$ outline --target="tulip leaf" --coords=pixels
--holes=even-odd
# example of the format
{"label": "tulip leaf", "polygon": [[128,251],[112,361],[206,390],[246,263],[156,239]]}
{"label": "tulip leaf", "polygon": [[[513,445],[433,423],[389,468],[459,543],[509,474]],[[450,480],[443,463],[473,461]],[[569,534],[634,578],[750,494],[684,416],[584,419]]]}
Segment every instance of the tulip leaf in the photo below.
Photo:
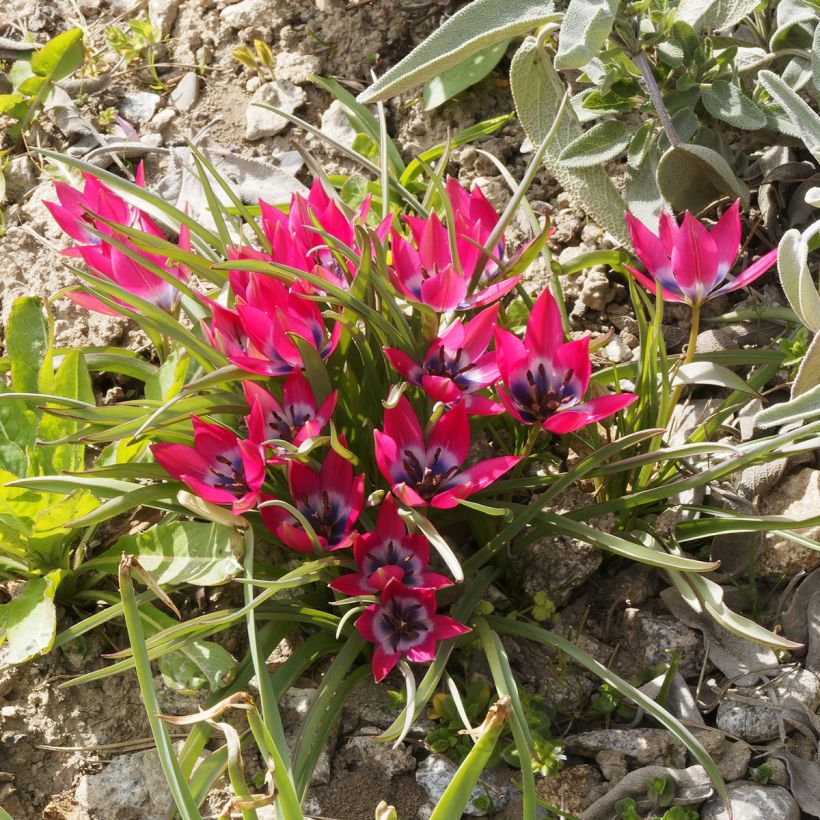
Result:
{"label": "tulip leaf", "polygon": [[[623,216],[624,202],[610,178],[602,167],[574,169],[563,167],[558,160],[560,152],[584,132],[572,108],[567,106],[551,143],[545,151],[543,163],[559,183],[590,215],[602,227],[626,245],[629,241]],[[511,87],[519,119],[533,145],[540,145],[555,123],[557,113],[567,88],[554,68],[545,50],[538,45],[535,37],[527,37],[513,58],[510,73]]]}
{"label": "tulip leaf", "polygon": [[50,383],[52,376],[51,346],[48,325],[43,309],[43,301],[38,297],[19,297],[13,304],[6,331],[6,348],[11,364],[11,387],[16,392],[27,393],[50,392]]}
{"label": "tulip leaf", "polygon": [[680,366],[676,372],[673,381],[673,386],[710,384],[741,392],[756,395],[756,391],[735,373],[727,368],[709,361],[693,361]]}
{"label": "tulip leaf", "polygon": [[683,144],[669,148],[662,156],[658,164],[657,181],[659,191],[676,211],[690,210],[697,213],[715,201],[724,197],[739,198],[745,207],[749,200],[749,189],[735,174],[725,159],[711,148],[694,144]]}
{"label": "tulip leaf", "polygon": [[676,13],[676,19],[684,21],[698,31],[707,30],[722,31],[735,25],[752,12],[759,4],[761,0],[681,0]]}
{"label": "tulip leaf", "polygon": [[541,2],[537,0],[474,0],[450,18],[406,57],[380,77],[358,97],[360,102],[367,103],[383,100],[421,84],[474,55],[498,43],[529,32],[546,23],[558,21],[561,15],[556,13],[552,2]]}
{"label": "tulip leaf", "polygon": [[559,46],[554,62],[555,69],[561,70],[581,68],[597,55],[611,33],[619,5],[619,0],[570,0],[562,24],[559,37]]}
{"label": "tulip leaf", "polygon": [[792,385],[791,395],[793,399],[805,393],[820,384],[820,330],[818,330],[809,346]]}
{"label": "tulip leaf", "polygon": [[83,31],[79,28],[75,28],[60,34],[53,38],[40,49],[33,54],[30,61],[31,67],[35,74],[52,82],[58,82],[67,77],[82,66],[85,58],[83,46]]}
{"label": "tulip leaf", "polygon": [[759,72],[758,78],[761,84],[785,113],[791,124],[796,130],[807,147],[816,159],[820,162],[820,116],[794,91],[777,75],[770,71],[765,70]]}
{"label": "tulip leaf", "polygon": [[191,584],[201,586],[212,586],[227,583],[241,571],[242,540],[233,529],[215,524],[185,521],[175,521],[159,524],[140,534],[122,537],[94,563],[98,568],[114,570],[119,564],[121,553],[135,555],[142,566],[159,585]]}
{"label": "tulip leaf", "polygon": [[702,93],[701,98],[704,106],[711,115],[737,128],[748,130],[757,130],[766,127],[766,115],[758,106],[735,85],[724,80],[716,80],[711,87]]}
{"label": "tulip leaf", "polygon": [[820,384],[812,388],[787,402],[781,403],[765,409],[758,413],[755,419],[756,425],[764,429],[777,426],[781,426],[809,421],[820,416]]}
{"label": "tulip leaf", "polygon": [[570,142],[560,153],[558,157],[559,164],[568,168],[587,168],[596,166],[613,159],[624,153],[630,144],[631,133],[627,125],[619,120],[608,120],[597,124]]}
{"label": "tulip leaf", "polygon": [[3,663],[11,665],[21,664],[39,655],[48,653],[52,647],[56,633],[57,616],[54,601],[56,591],[62,576],[62,570],[56,570],[43,577],[33,578],[26,581],[21,592],[1,608],[4,617],[7,645]]}
{"label": "tulip leaf", "polygon": [[436,108],[466,89],[484,79],[502,59],[509,45],[510,40],[504,40],[471,56],[466,60],[450,68],[426,82],[423,91],[424,109],[428,111]]}

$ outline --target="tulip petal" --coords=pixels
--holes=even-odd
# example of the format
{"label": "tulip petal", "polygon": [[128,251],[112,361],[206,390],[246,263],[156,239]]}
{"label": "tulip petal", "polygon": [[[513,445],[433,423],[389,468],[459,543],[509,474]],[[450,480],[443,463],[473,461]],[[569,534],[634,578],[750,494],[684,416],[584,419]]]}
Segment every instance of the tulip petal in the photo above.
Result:
{"label": "tulip petal", "polygon": [[717,250],[718,262],[717,273],[714,285],[722,282],[728,274],[738,255],[741,239],[740,200],[738,199],[726,210],[712,230],[711,235]]}
{"label": "tulip petal", "polygon": [[717,290],[712,293],[710,297],[713,297],[733,291],[750,284],[765,273],[777,262],[778,248],[774,248],[749,266],[749,267],[736,277],[723,285]]}

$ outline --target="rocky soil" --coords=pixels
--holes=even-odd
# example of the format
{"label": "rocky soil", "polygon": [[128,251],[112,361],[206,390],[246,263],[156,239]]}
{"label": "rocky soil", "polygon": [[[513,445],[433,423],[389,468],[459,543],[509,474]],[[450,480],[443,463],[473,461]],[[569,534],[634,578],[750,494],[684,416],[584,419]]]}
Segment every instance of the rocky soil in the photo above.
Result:
{"label": "rocky soil", "polygon": [[[168,197],[197,204],[184,176],[186,138],[202,140],[241,183],[245,198],[283,201],[308,180],[293,140],[300,140],[330,172],[351,170],[338,152],[251,103],[264,101],[292,111],[345,145],[355,136],[336,103],[310,80],[312,73],[334,77],[355,93],[427,35],[453,8],[447,1],[333,0],[5,0],[0,11],[0,36],[18,39],[27,31],[41,41],[71,26],[83,26],[99,63],[99,74],[70,89],[74,103],[44,119],[30,140],[108,165],[118,156],[145,160],[148,180]],[[764,616],[807,645],[806,656],[783,666],[774,654],[736,638],[695,615],[648,569],[603,560],[601,553],[568,538],[547,538],[530,545],[514,569],[527,596],[545,592],[560,612],[553,627],[625,676],[641,676],[675,652],[680,660],[668,704],[695,732],[716,760],[739,808],[736,819],[820,817],[820,765],[817,761],[820,695],[820,556],[769,533],[756,544],[755,570],[766,591]],[[159,770],[135,681],[128,674],[73,688],[59,688],[71,676],[101,665],[100,654],[125,644],[123,635],[114,627],[23,667],[0,672],[0,804],[17,820],[162,820],[172,804]],[[508,640],[506,650],[524,688],[553,708],[568,760],[560,774],[537,784],[543,802],[587,819],[612,817],[615,800],[644,794],[648,778],[665,775],[677,782],[677,797],[711,820],[724,817],[702,772],[666,732],[623,720],[606,721],[590,709],[599,683],[554,654]],[[317,816],[351,820],[369,819],[381,798],[396,805],[402,820],[426,818],[454,769],[449,759],[432,753],[424,738],[433,726],[425,718],[396,751],[371,739],[396,716],[384,688],[366,681],[357,688],[317,772],[307,809]],[[0,317],[5,322],[14,297],[34,292],[52,298],[75,280],[57,252],[63,241],[42,203],[51,196],[52,167],[33,154],[15,156],[9,167],[4,236],[0,240]],[[482,119],[513,110],[501,71],[432,114],[424,114],[418,95],[407,95],[387,105],[391,133],[407,158]],[[616,331],[601,354],[612,363],[631,360],[639,341],[623,284],[597,267],[564,283],[575,330]],[[808,517],[820,509],[820,460],[801,456],[764,475],[747,470],[735,490],[764,514]],[[495,205],[504,205],[507,186],[481,151],[491,152],[519,178],[528,159],[519,150],[524,136],[514,122],[480,144],[456,150],[449,170],[464,182],[479,182]],[[610,242],[544,173],[529,193],[534,208],[553,212],[553,250],[561,261]],[[105,44],[103,28],[114,21],[132,19],[147,9],[165,37],[159,69],[168,89],[155,91],[143,67],[121,65]],[[83,311],[64,298],[52,302],[60,344],[142,346],[143,340],[128,322]],[[521,817],[516,773],[502,765],[490,773],[475,794],[468,813],[514,820]],[[715,545],[743,608],[749,546],[726,539]],[[269,44],[276,62],[272,74],[259,77],[232,58],[232,50],[257,39]],[[318,681],[305,678],[282,703],[287,728],[295,729]],[[174,715],[193,712],[199,701],[170,693],[158,678],[163,710]],[[745,343],[747,328],[701,333],[698,347]],[[665,330],[672,349],[686,338],[686,315],[671,308]],[[680,429],[693,426],[708,408],[699,396],[677,420]],[[771,770],[766,786],[750,780],[750,770],[767,762]],[[113,106],[123,120],[106,131],[98,115]],[[207,810],[217,817],[227,797],[224,792],[212,795]],[[540,288],[544,271],[535,266],[526,285]],[[524,240],[524,220],[511,229],[510,242]],[[777,289],[760,287],[759,299],[777,301]],[[662,683],[655,678],[643,687],[653,697]],[[580,501],[569,494],[558,501],[569,509]],[[718,299],[708,307],[716,315],[728,307]],[[489,671],[478,666],[467,672],[478,679]]]}

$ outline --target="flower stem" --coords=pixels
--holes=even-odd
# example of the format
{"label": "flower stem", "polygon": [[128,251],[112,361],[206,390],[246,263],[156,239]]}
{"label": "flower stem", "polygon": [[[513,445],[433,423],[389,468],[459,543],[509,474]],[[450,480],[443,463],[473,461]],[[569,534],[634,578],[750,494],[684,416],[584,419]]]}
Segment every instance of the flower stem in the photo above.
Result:
{"label": "flower stem", "polygon": [[633,60],[640,71],[651,101],[671,145],[676,147],[680,145],[682,141],[676,131],[664,102],[662,95],[646,55],[642,50],[633,55]]}
{"label": "flower stem", "polygon": [[[691,322],[689,338],[685,354],[680,366],[683,366],[692,362],[695,354],[697,338],[699,331],[701,312],[701,307],[700,303],[694,303],[692,307]],[[668,410],[666,421],[667,425],[672,413],[680,398],[683,388],[683,384],[679,384],[673,391]]]}
{"label": "flower stem", "polygon": [[541,425],[537,422],[532,424],[528,436],[521,454],[521,459],[511,476],[513,477],[520,477],[523,472],[526,463],[532,452],[541,429]]}

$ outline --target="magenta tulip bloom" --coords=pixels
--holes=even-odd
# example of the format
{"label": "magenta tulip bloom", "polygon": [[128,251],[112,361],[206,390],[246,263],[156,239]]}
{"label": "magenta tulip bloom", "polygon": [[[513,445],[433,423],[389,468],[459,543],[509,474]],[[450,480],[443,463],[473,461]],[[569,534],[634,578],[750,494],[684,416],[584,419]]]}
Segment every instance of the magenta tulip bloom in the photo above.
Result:
{"label": "magenta tulip bloom", "polygon": [[425,571],[429,558],[429,543],[423,535],[409,534],[399,514],[396,502],[389,494],[385,499],[379,512],[375,531],[359,535],[353,547],[354,556],[359,572],[343,575],[331,582],[330,587],[346,595],[353,596],[378,594],[392,580],[401,581],[406,587],[435,589],[450,585],[452,581],[443,575]]}
{"label": "magenta tulip bloom", "polygon": [[523,342],[510,332],[499,328],[495,330],[497,363],[505,389],[499,387],[499,396],[506,409],[518,420],[528,425],[538,423],[551,432],[560,434],[570,432],[609,416],[631,404],[638,397],[629,393],[606,395],[583,402],[583,396],[588,388],[591,372],[588,337],[565,343],[559,309],[549,291],[545,290],[534,304]]}
{"label": "magenta tulip bloom", "polygon": [[[353,529],[364,505],[364,474],[354,477],[352,464],[331,449],[326,456],[319,473],[297,461],[291,460],[288,465],[288,482],[294,506],[310,523],[322,548],[326,550],[337,550],[350,546],[358,534]],[[284,544],[297,551],[307,553],[312,551],[313,547],[309,536],[297,519],[285,510],[277,507],[261,507],[260,513],[265,524]]]}
{"label": "magenta tulip bloom", "polygon": [[210,302],[213,317],[210,327],[203,325],[203,331],[211,344],[225,354],[231,363],[251,373],[272,376],[288,375],[295,369],[303,367],[302,357],[292,336],[297,336],[316,349],[323,358],[327,358],[335,349],[341,334],[341,327],[337,322],[329,334],[317,303],[304,298],[308,289],[298,283],[289,289],[274,278],[252,273],[237,296],[235,310],[232,311]]}
{"label": "magenta tulip bloom", "polygon": [[680,226],[665,211],[661,215],[657,236],[631,214],[625,214],[634,250],[649,272],[649,277],[632,267],[626,266],[632,275],[648,290],[654,294],[659,283],[665,300],[699,305],[708,300],[740,288],[753,282],[773,266],[777,260],[777,248],[764,255],[733,279],[727,280],[728,275],[739,254],[741,235],[740,204],[738,199],[727,210],[710,231],[687,210]]}
{"label": "magenta tulip bloom", "polygon": [[502,457],[486,460],[462,471],[461,467],[467,456],[470,445],[470,432],[467,412],[462,401],[442,415],[434,427],[426,444],[421,426],[407,398],[402,395],[395,407],[384,411],[384,431],[374,431],[376,459],[380,472],[390,484],[393,492],[407,506],[425,506],[429,504],[438,508],[452,508],[462,499],[489,486],[519,461],[520,457]]}
{"label": "magenta tulip bloom", "polygon": [[[498,215],[476,185],[470,195],[451,177],[445,185],[454,210],[457,260],[453,261],[447,228],[441,222],[437,215],[433,213],[427,220],[414,217],[405,218],[411,230],[413,242],[406,240],[396,230],[392,231],[392,265],[389,271],[394,286],[404,297],[426,304],[436,311],[464,310],[488,305],[498,300],[516,285],[521,277],[513,277],[499,281],[493,281],[498,273],[498,266],[493,260],[488,261],[482,273],[477,292],[469,294],[470,283],[482,258],[481,248],[488,239],[499,219]],[[497,256],[502,259],[504,252],[504,243],[501,239],[495,250]]]}
{"label": "magenta tulip bloom", "polygon": [[[255,382],[247,381],[243,383],[244,392],[251,412],[246,418],[249,440],[261,445],[273,439],[285,441],[298,446],[308,439],[318,436],[329,420],[335,407],[337,392],[331,393],[319,407],[309,383],[300,371],[294,370],[284,383],[283,388],[282,404],[271,394]],[[272,460],[277,462],[281,460],[275,455]]]}
{"label": "magenta tulip bloom", "polygon": [[185,484],[197,495],[207,501],[217,504],[231,504],[231,511],[237,515],[253,508],[261,496],[261,489],[265,476],[266,466],[262,450],[256,443],[240,439],[235,433],[218,425],[205,422],[193,415],[194,446],[169,443],[159,443],[151,445],[151,450],[157,462],[172,476]]}
{"label": "magenta tulip bloom", "polygon": [[436,614],[437,603],[434,589],[412,588],[392,579],[382,591],[379,602],[371,605],[356,620],[355,625],[364,639],[375,645],[372,661],[372,668],[376,682],[380,682],[395,666],[404,655],[411,662],[425,663],[434,660],[437,641],[453,638],[470,631],[468,627],[447,616]]}
{"label": "magenta tulip bloom", "polygon": [[452,405],[463,399],[468,414],[486,415],[502,412],[503,406],[485,397],[476,396],[475,393],[495,383],[500,376],[494,354],[486,350],[492,338],[498,312],[498,306],[491,306],[466,323],[457,318],[442,335],[433,342],[421,366],[405,353],[394,348],[385,348],[385,353],[392,366],[406,379],[421,387],[433,400]]}
{"label": "magenta tulip bloom", "polygon": [[[59,203],[45,202],[56,222],[77,244],[62,251],[65,255],[81,258],[96,276],[110,280],[126,291],[169,312],[175,310],[179,300],[180,292],[172,283],[161,278],[140,263],[89,230],[92,227],[134,251],[143,259],[182,281],[187,280],[187,271],[175,264],[169,264],[165,257],[138,249],[124,236],[102,221],[99,217],[130,227],[136,228],[151,236],[166,239],[165,234],[147,214],[126,202],[99,180],[89,174],[85,174],[83,191],[79,191],[63,183],[55,182],[55,190]],[[94,311],[112,315],[120,315],[117,311],[90,294],[81,292],[70,292],[65,295],[76,303]],[[187,247],[189,231],[183,226],[180,232],[180,246]],[[141,164],[136,175],[137,185],[145,185]],[[126,308],[130,305],[115,299]]]}

